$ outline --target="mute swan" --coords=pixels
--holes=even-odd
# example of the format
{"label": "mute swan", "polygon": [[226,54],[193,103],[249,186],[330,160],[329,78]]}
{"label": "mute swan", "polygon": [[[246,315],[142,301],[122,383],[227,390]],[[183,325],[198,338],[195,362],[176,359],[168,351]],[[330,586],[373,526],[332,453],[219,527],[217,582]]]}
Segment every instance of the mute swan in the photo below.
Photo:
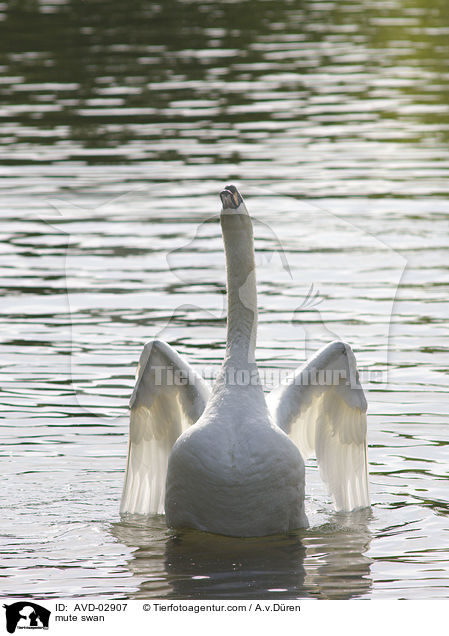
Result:
{"label": "mute swan", "polygon": [[212,388],[165,342],[154,340],[146,344],[140,357],[136,384],[130,403],[131,410],[128,460],[120,513],[165,513],[168,526],[176,528],[188,527],[219,534],[244,537],[270,535],[308,526],[304,505],[304,458],[315,452],[322,477],[329,490],[336,510],[347,511],[369,506],[366,448],[366,401],[359,381],[354,354],[347,344],[336,341],[324,347],[306,364],[297,370],[291,382],[265,397],[259,378],[255,357],[257,305],[252,223],[241,195],[234,186],[227,186],[220,194],[223,209],[220,216],[226,256],[228,307],[226,352],[220,372]]}

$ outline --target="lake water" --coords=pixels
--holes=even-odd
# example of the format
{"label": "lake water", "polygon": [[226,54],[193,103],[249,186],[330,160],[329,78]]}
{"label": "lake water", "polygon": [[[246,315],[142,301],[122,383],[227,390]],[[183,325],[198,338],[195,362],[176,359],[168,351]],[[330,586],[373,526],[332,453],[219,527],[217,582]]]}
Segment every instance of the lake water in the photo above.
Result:
{"label": "lake water", "polygon": [[[136,3],[20,0],[0,3],[1,294],[0,298],[2,592],[9,597],[207,598],[449,599],[448,449],[449,285],[449,6],[445,1],[277,0],[215,3],[192,0]],[[191,532],[177,536],[166,529],[163,517],[121,520],[118,511],[127,452],[128,404],[141,346],[155,335],[167,340],[210,378],[221,364],[225,334],[224,258],[218,221],[220,189],[230,181],[240,188],[255,219],[260,317],[257,356],[266,379],[295,368],[313,350],[337,336],[349,342],[356,353],[369,403],[369,460],[372,509],[347,515],[334,513],[312,462],[308,463],[306,507],[311,527],[288,537],[237,540]]]}

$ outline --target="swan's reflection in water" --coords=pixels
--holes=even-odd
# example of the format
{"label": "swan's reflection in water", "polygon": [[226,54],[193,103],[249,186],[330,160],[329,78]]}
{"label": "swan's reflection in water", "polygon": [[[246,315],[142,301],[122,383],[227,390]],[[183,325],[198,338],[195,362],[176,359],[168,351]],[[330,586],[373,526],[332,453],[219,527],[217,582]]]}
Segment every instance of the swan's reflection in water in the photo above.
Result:
{"label": "swan's reflection in water", "polygon": [[372,586],[371,569],[371,559],[365,555],[369,549],[372,536],[367,525],[373,517],[370,508],[358,511],[344,514],[333,514],[330,522],[311,529],[304,533],[303,541],[306,552],[304,564],[306,572],[305,586],[311,597],[326,599],[343,599],[360,598],[369,592]]}
{"label": "swan's reflection in water", "polygon": [[372,583],[370,575],[370,559],[363,555],[369,549],[370,535],[367,525],[369,513],[364,511],[345,515],[334,515],[331,522],[318,527],[284,536],[243,539],[232,538],[194,531],[167,532],[163,517],[131,517],[113,526],[112,533],[118,541],[136,549],[128,566],[136,581],[136,591],[130,594],[130,598],[213,599],[273,599],[315,598],[344,599],[361,597],[370,590]]}
{"label": "swan's reflection in water", "polygon": [[294,535],[247,539],[238,539],[190,532],[175,537],[166,544],[166,566],[173,588],[173,594],[180,598],[238,598],[242,599],[261,598],[290,598],[304,595],[305,570],[303,565],[305,554],[305,550],[299,536]]}

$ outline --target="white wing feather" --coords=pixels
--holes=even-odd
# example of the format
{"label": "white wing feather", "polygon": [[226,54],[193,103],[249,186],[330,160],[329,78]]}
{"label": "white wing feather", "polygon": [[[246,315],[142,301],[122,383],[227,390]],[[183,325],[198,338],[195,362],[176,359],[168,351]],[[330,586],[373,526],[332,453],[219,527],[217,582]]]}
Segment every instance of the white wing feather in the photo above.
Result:
{"label": "white wing feather", "polygon": [[181,433],[198,420],[203,411],[210,392],[209,386],[177,352],[164,341],[154,340],[146,344],[141,355],[138,367],[136,385],[130,401],[130,429],[127,468],[120,509],[120,513],[147,514],[164,513],[165,485],[168,459],[172,446]]}
{"label": "white wing feather", "polygon": [[268,396],[270,409],[277,425],[288,434],[298,447],[305,460],[314,453],[318,461],[321,476],[331,495],[337,511],[348,511],[369,506],[368,478],[366,448],[366,436],[367,424],[366,417],[367,403],[359,380],[355,357],[349,345],[336,341],[324,347],[307,363],[295,372],[293,380],[287,385],[277,389]]}

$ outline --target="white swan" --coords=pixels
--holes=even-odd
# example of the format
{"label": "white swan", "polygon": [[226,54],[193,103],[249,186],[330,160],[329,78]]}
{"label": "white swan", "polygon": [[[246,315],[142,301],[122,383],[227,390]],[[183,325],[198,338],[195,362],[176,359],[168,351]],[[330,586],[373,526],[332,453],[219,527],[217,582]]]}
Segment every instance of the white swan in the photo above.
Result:
{"label": "white swan", "polygon": [[329,490],[337,510],[348,511],[369,505],[366,451],[366,401],[359,382],[355,359],[350,346],[337,341],[325,346],[305,365],[297,370],[293,380],[265,398],[254,357],[256,340],[257,305],[252,224],[242,197],[234,186],[228,186],[220,194],[223,206],[220,216],[226,254],[228,306],[226,354],[218,377],[212,389],[168,344],[156,339],[145,345],[139,363],[137,381],[131,401],[131,418],[127,469],[120,511],[124,513],[148,514],[165,512],[168,526],[177,528],[188,527],[231,536],[260,536],[284,532],[309,525],[304,508],[304,457],[316,453],[321,475]]}

